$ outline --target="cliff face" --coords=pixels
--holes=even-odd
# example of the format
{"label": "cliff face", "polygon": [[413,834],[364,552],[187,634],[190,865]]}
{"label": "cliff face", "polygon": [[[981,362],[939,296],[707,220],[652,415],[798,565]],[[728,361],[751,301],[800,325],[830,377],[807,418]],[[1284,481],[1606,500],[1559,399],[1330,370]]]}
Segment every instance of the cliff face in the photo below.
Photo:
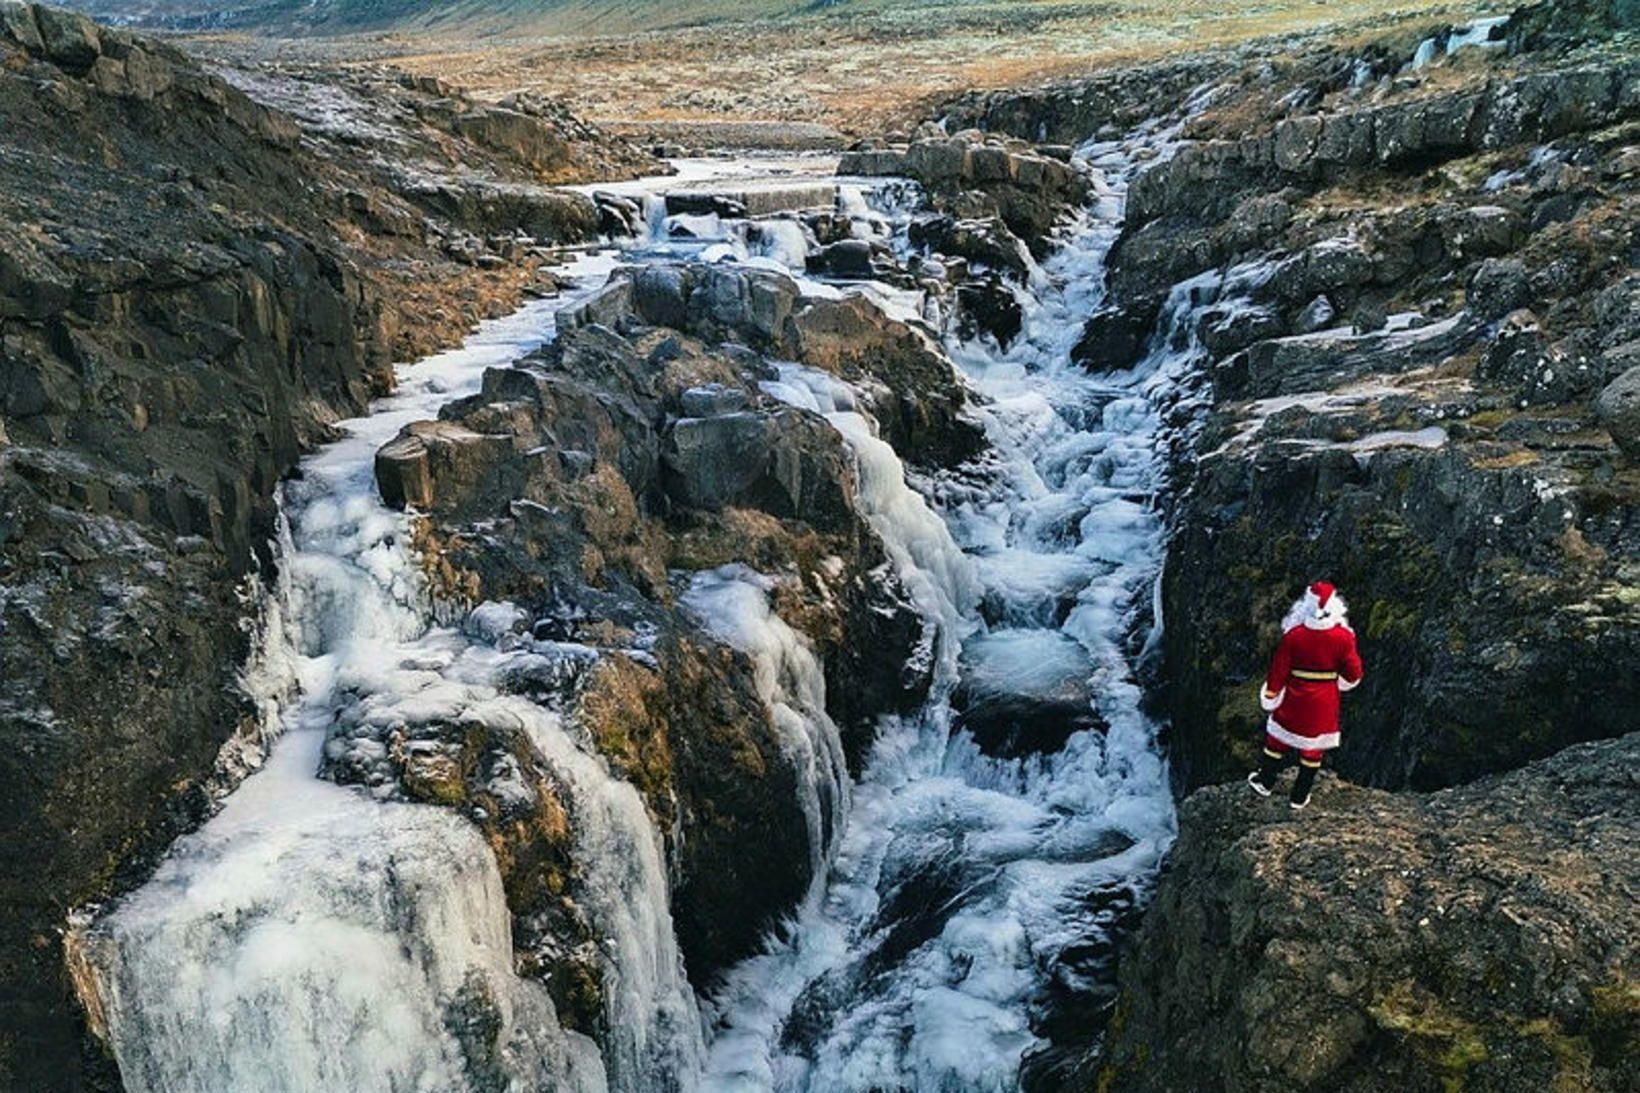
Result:
{"label": "cliff face", "polygon": [[[1285,607],[1310,580],[1333,579],[1349,601],[1370,671],[1350,700],[1337,769],[1355,782],[1427,789],[1514,767],[1576,741],[1616,735],[1633,727],[1640,631],[1634,559],[1640,503],[1625,390],[1640,359],[1634,227],[1640,206],[1633,138],[1640,113],[1632,38],[1607,39],[1594,30],[1549,48],[1472,47],[1414,69],[1410,52],[1376,68],[1389,49],[1313,48],[1285,67],[1252,66],[1207,94],[1176,155],[1134,180],[1125,230],[1112,258],[1109,297],[1090,319],[1080,353],[1090,370],[1119,367],[1145,346],[1174,284],[1216,301],[1199,317],[1208,407],[1176,454],[1174,533],[1164,586],[1165,678],[1176,774],[1184,791],[1234,775],[1253,761],[1262,715],[1252,697]],[[1511,25],[1537,27],[1535,11]]]}
{"label": "cliff face", "polygon": [[[1134,100],[1188,83],[1194,109],[1175,154],[1136,176],[1103,303],[1089,318],[1077,355],[1091,372],[1122,369],[1166,337],[1201,348],[1200,400],[1177,420],[1157,702],[1167,716],[1180,811],[1178,843],[1140,928],[1121,953],[1120,989],[1104,1037],[1066,1081],[1090,1090],[1628,1089],[1636,1083],[1633,761],[1640,666],[1640,480],[1635,462],[1640,298],[1634,259],[1639,208],[1634,6],[1595,1],[1527,7],[1466,48],[1461,28],[1429,27],[1348,45],[1310,41],[1279,59],[1250,46],[1238,60],[1131,70],[1031,93],[969,96],[950,113],[1023,133],[1127,119]],[[1295,817],[1238,783],[1255,761],[1263,716],[1254,697],[1285,608],[1308,582],[1325,576],[1343,588],[1368,666],[1367,683],[1346,697],[1344,741],[1311,809]]]}
{"label": "cliff face", "polygon": [[[459,337],[474,320],[513,305],[536,275],[528,257],[503,271],[482,270],[474,226],[429,216],[381,183],[382,160],[350,162],[288,116],[250,99],[172,48],[50,9],[0,3],[0,656],[1,983],[7,1037],[0,1041],[0,1083],[10,1088],[70,1088],[109,1079],[101,1058],[83,1059],[63,969],[60,934],[67,909],[124,886],[159,847],[210,810],[212,793],[256,756],[257,721],[235,682],[250,639],[241,624],[274,535],[273,487],[304,450],[390,385],[392,360]],[[558,234],[595,230],[596,210],[586,201]],[[488,162],[508,160],[502,136],[486,133]]]}
{"label": "cliff face", "polygon": [[1103,1090],[1624,1090],[1640,1083],[1640,992],[1633,977],[1640,889],[1640,802],[1635,779],[1640,733],[1576,747],[1517,772],[1422,796],[1354,788],[1325,775],[1310,811],[1290,818],[1284,802],[1257,798],[1241,784],[1206,788],[1185,802],[1171,862],[1120,974],[1120,990],[1102,1062],[1080,1077],[1082,1087]]}

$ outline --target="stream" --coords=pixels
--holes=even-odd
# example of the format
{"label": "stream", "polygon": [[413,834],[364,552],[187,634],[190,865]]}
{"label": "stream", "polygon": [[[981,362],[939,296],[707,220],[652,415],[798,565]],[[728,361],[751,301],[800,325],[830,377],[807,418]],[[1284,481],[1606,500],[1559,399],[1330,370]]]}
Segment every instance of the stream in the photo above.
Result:
{"label": "stream", "polygon": [[[1125,183],[1141,159],[1164,152],[1171,133],[1158,127],[1077,150],[1104,178],[1097,199],[1018,291],[1026,325],[1010,347],[958,338],[926,300],[883,284],[819,282],[787,268],[801,261],[802,233],[693,222],[688,243],[670,242],[652,196],[677,180],[649,180],[620,188],[647,203],[652,238],[577,259],[559,271],[572,289],[481,327],[463,347],[399,369],[399,388],[303,463],[281,498],[285,524],[278,586],[258,605],[260,637],[244,686],[262,705],[272,751],[203,828],[179,840],[147,884],[102,912],[88,929],[100,1004],[126,1087],[136,1093],[509,1090],[1013,1090],[1063,1022],[1110,999],[1112,940],[1140,903],[1175,833],[1166,762],[1137,677],[1160,634],[1156,592],[1166,544],[1161,514],[1170,413],[1189,397],[1199,312],[1234,295],[1234,277],[1212,275],[1175,288],[1149,356],[1131,371],[1098,376],[1071,362],[1070,351],[1103,290],[1104,260],[1120,229]],[[404,426],[477,389],[485,369],[514,362],[555,337],[555,313],[592,293],[616,265],[679,255],[787,269],[808,294],[865,291],[891,314],[927,324],[975,391],[991,450],[980,467],[912,478],[845,383],[801,365],[783,365],[765,393],[822,415],[840,432],[860,470],[859,503],[919,610],[938,625],[933,694],[917,715],[885,718],[860,779],[848,778],[815,654],[769,610],[763,578],[742,566],[694,575],[685,602],[709,631],[755,658],[763,697],[809,770],[805,801],[818,880],[782,932],[705,998],[691,988],[672,926],[662,841],[639,796],[551,711],[499,686],[507,672],[554,669],[591,651],[548,641],[506,640],[516,608],[486,603],[459,620],[440,620],[421,574],[407,518],[378,499],[373,454]],[[476,828],[454,811],[387,800],[316,777],[328,742],[357,726],[436,718],[522,728],[571,799],[589,906],[611,968],[603,1042],[560,1028],[546,986],[514,973],[510,917],[493,855]],[[963,725],[979,709],[1069,697],[1092,712],[1049,750],[986,755]],[[842,188],[837,205],[870,233],[904,236],[904,192]],[[743,182],[790,165],[688,165],[695,178]],[[473,1050],[500,1023],[493,1050]]]}

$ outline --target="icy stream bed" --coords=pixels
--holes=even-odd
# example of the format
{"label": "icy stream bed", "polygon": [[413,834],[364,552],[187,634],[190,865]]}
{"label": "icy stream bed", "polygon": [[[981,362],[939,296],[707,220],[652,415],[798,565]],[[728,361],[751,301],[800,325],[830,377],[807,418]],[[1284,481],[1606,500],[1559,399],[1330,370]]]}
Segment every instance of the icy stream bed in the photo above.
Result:
{"label": "icy stream bed", "polygon": [[[940,619],[948,641],[934,698],[920,716],[886,722],[854,797],[853,811],[824,895],[803,908],[786,936],[738,969],[712,1001],[711,1088],[746,1090],[1005,1090],[1017,1088],[1023,1059],[1046,1044],[1033,1025],[1057,999],[1097,995],[1108,983],[1111,933],[1137,902],[1174,837],[1174,814],[1156,726],[1142,711],[1136,661],[1159,633],[1152,602],[1163,559],[1163,527],[1155,502],[1163,484],[1162,418],[1195,360],[1192,321],[1222,293],[1217,283],[1178,293],[1168,306],[1172,329],[1135,370],[1098,377],[1070,361],[1070,352],[1103,290],[1105,256],[1119,231],[1125,181],[1139,147],[1165,137],[1081,149],[1110,179],[1095,208],[1019,294],[1026,313],[1025,333],[1005,353],[989,342],[946,342],[951,356],[983,399],[980,410],[995,458],[982,472],[906,487],[904,470],[831,377],[793,365],[767,390],[830,418],[861,463],[864,507],[924,610]],[[964,731],[951,699],[961,686],[1033,696],[1067,681],[1084,685],[1104,730],[1076,732],[1058,752],[1011,759],[987,757]]]}
{"label": "icy stream bed", "polygon": [[[468,1090],[1008,1090],[1018,1086],[1022,1063],[1049,1045],[1043,1026],[1055,1006],[1104,997],[1111,937],[1141,898],[1175,833],[1166,767],[1136,673],[1160,631],[1153,599],[1163,562],[1164,422],[1195,362],[1194,319],[1260,271],[1201,278],[1174,290],[1165,336],[1134,370],[1097,376],[1069,361],[1085,317],[1099,301],[1131,166],[1166,142],[1165,132],[1079,150],[1109,182],[1057,252],[1018,289],[1026,330],[1009,349],[946,338],[946,350],[973,388],[992,450],[984,465],[914,482],[845,383],[798,365],[784,365],[766,393],[825,416],[843,437],[860,471],[859,502],[917,607],[939,626],[934,694],[919,715],[884,719],[861,778],[850,782],[809,643],[769,611],[765,578],[739,566],[695,575],[683,600],[709,631],[754,659],[759,690],[805,778],[816,883],[784,932],[703,1000],[691,991],[673,933],[661,841],[638,796],[547,709],[502,692],[496,681],[524,661],[593,654],[516,635],[499,642],[493,603],[454,628],[437,622],[410,545],[409,519],[379,502],[371,466],[379,445],[554,336],[554,312],[600,284],[617,257],[586,257],[566,269],[578,288],[484,327],[462,348],[400,370],[401,389],[307,461],[285,491],[281,586],[265,606],[265,639],[245,683],[282,732],[266,762],[201,830],[178,841],[151,881],[99,918],[88,934],[114,1050],[131,1091]],[[494,857],[475,828],[453,811],[375,799],[316,777],[327,735],[337,720],[386,724],[471,719],[523,729],[573,800],[589,913],[601,930],[609,995],[605,1043],[561,1029],[544,985],[515,975],[510,922]],[[879,284],[825,285],[801,274],[803,240],[795,225],[687,224],[696,238],[677,239],[650,197],[651,238],[628,250],[625,261],[689,257],[786,269],[811,296],[859,290],[906,320],[941,319],[916,293]],[[997,695],[1083,694],[1093,722],[1049,754],[986,756],[961,726],[963,689]],[[846,185],[837,200],[863,236],[903,231],[906,190],[890,190],[873,203]],[[467,1024],[500,1027],[496,1052],[475,1049]],[[690,180],[734,181],[735,166],[691,166]],[[637,199],[665,183],[626,186]]]}

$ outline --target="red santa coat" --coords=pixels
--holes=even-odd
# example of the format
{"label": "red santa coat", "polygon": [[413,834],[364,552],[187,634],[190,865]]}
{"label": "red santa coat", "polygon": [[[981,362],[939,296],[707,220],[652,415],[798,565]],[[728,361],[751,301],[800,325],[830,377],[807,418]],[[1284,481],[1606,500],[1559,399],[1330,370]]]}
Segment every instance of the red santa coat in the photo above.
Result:
{"label": "red santa coat", "polygon": [[1273,656],[1261,700],[1270,717],[1265,731],[1274,739],[1299,750],[1320,751],[1336,748],[1340,741],[1340,693],[1357,685],[1364,675],[1354,633],[1339,617],[1310,617],[1285,632]]}

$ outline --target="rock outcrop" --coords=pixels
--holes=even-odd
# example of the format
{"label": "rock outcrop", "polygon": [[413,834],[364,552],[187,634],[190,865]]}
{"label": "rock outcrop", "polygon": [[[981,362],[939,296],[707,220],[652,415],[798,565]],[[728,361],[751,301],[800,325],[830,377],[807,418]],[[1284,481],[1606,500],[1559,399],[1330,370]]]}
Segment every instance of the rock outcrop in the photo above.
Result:
{"label": "rock outcrop", "polygon": [[684,266],[651,264],[631,275],[619,273],[602,292],[562,317],[561,323],[571,329],[592,324],[617,327],[623,319],[665,326],[710,340],[738,342],[781,359],[796,360],[827,371],[862,389],[884,438],[908,464],[953,467],[977,454],[985,444],[981,426],[965,409],[970,396],[927,332],[891,318],[860,295],[799,300],[796,284],[781,273],[696,265]]}
{"label": "rock outcrop", "polygon": [[923,187],[935,209],[969,218],[1000,218],[1009,230],[1041,256],[1050,246],[1054,227],[1083,204],[1091,188],[1090,177],[1068,161],[1070,149],[1060,146],[1035,146],[970,130],[948,137],[930,125],[931,132],[923,133],[902,149],[871,143],[844,154],[837,171],[846,176],[911,178]]}
{"label": "rock outcrop", "polygon": [[[172,45],[94,24],[80,15],[9,1],[0,5],[0,746],[0,841],[5,845],[0,898],[1,1086],[37,1090],[117,1086],[106,1058],[81,1035],[61,949],[67,911],[135,883],[158,851],[214,808],[213,797],[258,758],[260,722],[237,684],[250,640],[241,623],[272,563],[273,490],[301,454],[391,384],[391,363],[461,338],[473,322],[516,305],[524,291],[548,291],[528,253],[492,271],[451,249],[475,230],[419,209],[380,181],[384,159],[324,148],[292,117],[246,95]],[[505,131],[470,133],[476,163],[508,160]],[[463,137],[453,130],[440,138],[459,156]],[[518,149],[518,172],[534,152]]]}
{"label": "rock outcrop", "polygon": [[[481,393],[446,406],[439,420],[412,424],[378,454],[376,469],[384,498],[423,514],[423,553],[446,602],[457,608],[486,599],[517,604],[533,632],[588,649],[592,665],[530,695],[564,710],[620,774],[640,788],[673,853],[674,916],[691,979],[704,989],[727,964],[748,954],[803,895],[813,876],[798,767],[766,703],[753,661],[712,635],[677,602],[692,573],[740,563],[772,578],[772,611],[811,643],[824,672],[827,711],[856,770],[882,713],[916,709],[929,686],[926,625],[895,580],[882,543],[860,513],[856,467],[839,432],[817,413],[778,401],[759,386],[780,376],[777,367],[752,347],[843,375],[872,394],[889,437],[923,460],[977,450],[978,439],[951,368],[917,334],[853,299],[804,299],[792,280],[776,273],[727,267],[659,264],[617,273],[603,290],[561,316],[558,342],[514,367],[487,372]],[[519,890],[510,903],[526,934],[552,984],[590,980],[576,958],[573,867],[561,886]],[[387,771],[416,800],[439,799],[418,789],[409,764]],[[349,770],[350,741],[335,776],[370,782],[373,760]],[[526,845],[551,835],[538,826],[524,832]],[[573,1016],[587,1008],[566,997],[559,1007]],[[550,856],[550,846],[515,855],[530,860]],[[452,791],[448,804],[464,808],[470,797]],[[451,754],[448,770],[472,768]],[[643,633],[644,656],[629,652]],[[364,757],[393,751],[370,744]]]}
{"label": "rock outcrop", "polygon": [[1640,857],[1640,733],[1576,747],[1514,773],[1423,796],[1359,789],[1324,777],[1310,810],[1290,818],[1284,802],[1256,798],[1243,784],[1202,789],[1182,807],[1178,841],[1141,930],[1121,961],[1120,989],[1102,1055],[1072,1087],[1105,1090],[1373,1091],[1386,1089],[1627,1090],[1640,1083],[1640,989],[1634,977]]}

